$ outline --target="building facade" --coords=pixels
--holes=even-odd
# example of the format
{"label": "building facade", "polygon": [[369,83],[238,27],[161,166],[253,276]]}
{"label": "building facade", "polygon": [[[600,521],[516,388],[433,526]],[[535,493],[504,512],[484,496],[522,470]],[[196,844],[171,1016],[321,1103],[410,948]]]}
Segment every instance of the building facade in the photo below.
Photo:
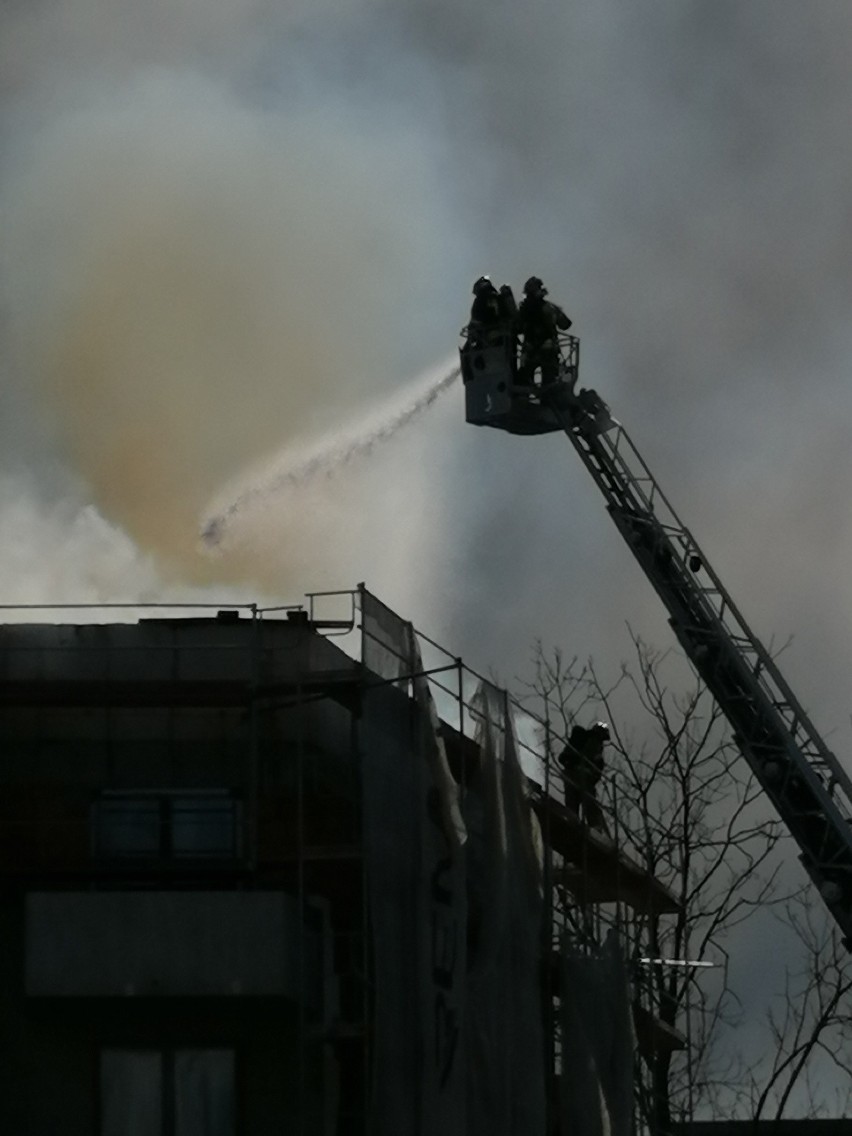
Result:
{"label": "building facade", "polygon": [[[672,898],[608,842],[590,833],[554,792],[531,779],[508,698],[421,636],[362,588],[342,595],[343,614],[323,619],[316,601],[288,610],[232,609],[178,616],[148,609],[132,622],[87,622],[105,612],[87,612],[75,623],[17,622],[0,627],[0,1129],[23,1136],[262,1136],[283,1131],[330,1136],[558,1132],[582,1102],[566,1091],[566,1045],[580,1043],[565,1023],[564,965],[554,960],[564,933],[564,907],[674,910]],[[639,1028],[654,1045],[653,1015]],[[631,1118],[624,1114],[613,1130],[627,1134]]]}

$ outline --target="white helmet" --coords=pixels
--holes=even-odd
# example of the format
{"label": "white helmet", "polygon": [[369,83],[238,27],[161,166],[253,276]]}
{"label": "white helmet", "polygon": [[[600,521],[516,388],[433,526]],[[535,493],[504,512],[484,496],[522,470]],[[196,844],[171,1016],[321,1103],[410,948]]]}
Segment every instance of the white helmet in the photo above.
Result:
{"label": "white helmet", "polygon": [[472,291],[476,297],[485,292],[497,291],[488,275],[482,275],[474,283]]}

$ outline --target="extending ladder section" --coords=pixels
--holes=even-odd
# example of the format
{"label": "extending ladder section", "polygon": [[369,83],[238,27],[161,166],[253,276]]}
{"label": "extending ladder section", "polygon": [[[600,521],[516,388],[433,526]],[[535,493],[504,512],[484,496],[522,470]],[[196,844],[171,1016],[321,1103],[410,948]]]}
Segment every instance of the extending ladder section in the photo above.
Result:
{"label": "extending ladder section", "polygon": [[593,392],[584,392],[569,404],[553,399],[552,410],[606,499],[613,520],[666,607],[677,638],[731,724],[737,742],[754,773],[801,850],[801,860],[842,931],[846,945],[852,950],[852,782],[834,754],[828,749],[767,650],[753,634],[689,530],[681,522],[622,425],[612,420]]}

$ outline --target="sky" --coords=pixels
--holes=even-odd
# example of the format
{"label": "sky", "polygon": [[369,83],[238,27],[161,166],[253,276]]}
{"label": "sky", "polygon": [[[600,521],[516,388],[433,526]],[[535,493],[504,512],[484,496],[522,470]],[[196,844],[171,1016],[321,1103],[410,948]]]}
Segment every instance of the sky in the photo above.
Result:
{"label": "sky", "polygon": [[850,751],[852,396],[852,160],[847,142],[852,96],[852,10],[842,0],[661,0],[501,3],[400,0],[169,0],[16,0],[0,10],[0,600],[14,602],[257,598],[296,603],[304,591],[366,583],[384,600],[474,666],[510,680],[524,671],[534,638],[613,667],[629,652],[626,624],[661,645],[671,640],[659,602],[606,515],[597,491],[564,438],[517,438],[465,425],[458,387],[338,478],[322,478],[255,511],[237,546],[214,558],[201,550],[198,531],[211,503],[293,451],[352,428],[451,364],[475,277],[487,271],[499,282],[541,275],[581,337],[581,382],[605,396],[760,637],[784,644],[784,673],[841,759]]}

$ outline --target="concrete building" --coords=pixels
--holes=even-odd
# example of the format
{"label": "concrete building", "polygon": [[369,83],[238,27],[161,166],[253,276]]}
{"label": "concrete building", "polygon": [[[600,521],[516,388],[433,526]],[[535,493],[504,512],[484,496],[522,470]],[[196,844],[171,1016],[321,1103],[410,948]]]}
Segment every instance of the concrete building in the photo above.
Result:
{"label": "concrete building", "polygon": [[[549,1132],[565,1129],[564,1057],[563,969],[551,957],[567,895],[585,909],[676,910],[672,896],[523,773],[510,702],[361,589],[291,609],[132,613],[135,622],[87,622],[109,612],[78,612],[74,623],[14,622],[0,628],[0,1130],[20,1136],[262,1136],[287,1132],[333,1136]],[[635,1018],[640,1045],[671,1045],[647,1008]],[[622,1136],[631,1130],[621,1085],[621,1116],[612,1130]]]}

